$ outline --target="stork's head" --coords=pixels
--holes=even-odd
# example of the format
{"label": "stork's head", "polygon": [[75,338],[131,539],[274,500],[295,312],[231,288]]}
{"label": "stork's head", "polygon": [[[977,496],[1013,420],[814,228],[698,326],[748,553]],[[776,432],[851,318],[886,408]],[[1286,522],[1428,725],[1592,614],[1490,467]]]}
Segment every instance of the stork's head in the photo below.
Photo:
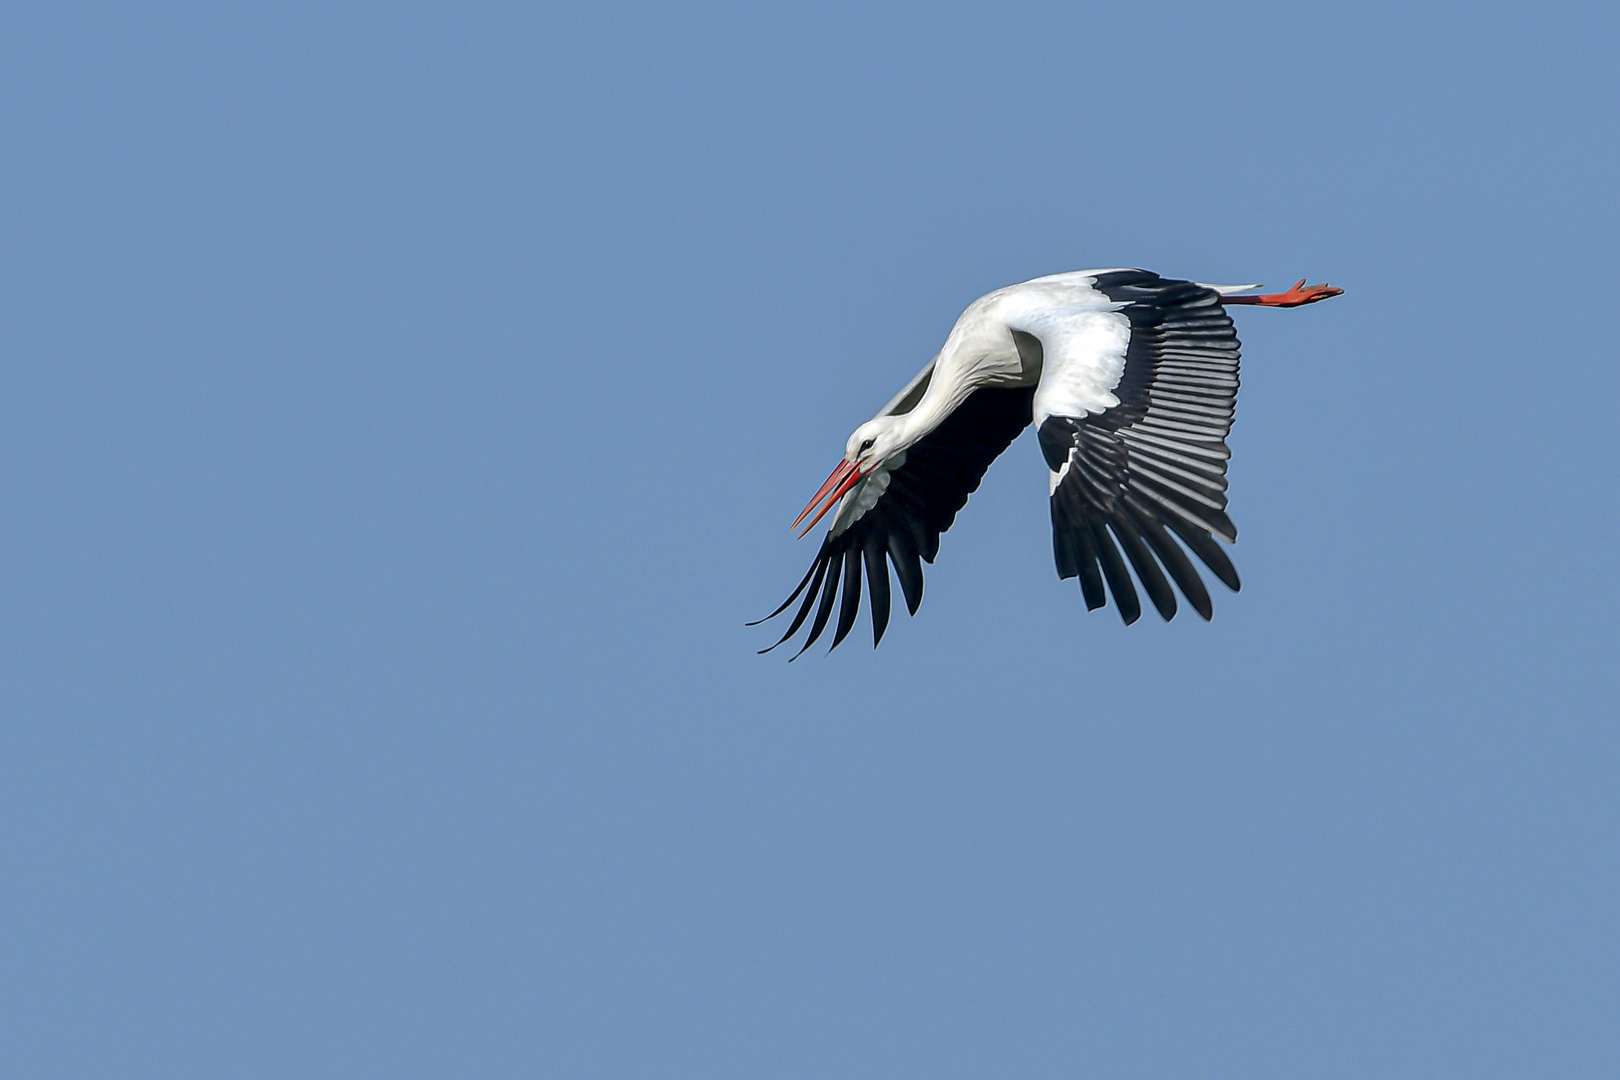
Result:
{"label": "stork's head", "polygon": [[886,459],[903,448],[902,432],[904,425],[900,416],[880,416],[861,425],[850,437],[846,445],[845,461],[856,465],[864,475],[881,465]]}
{"label": "stork's head", "polygon": [[904,420],[896,416],[880,416],[860,426],[848,439],[844,458],[794,523],[794,528],[820,506],[806,529],[806,533],[855,485],[908,445]]}

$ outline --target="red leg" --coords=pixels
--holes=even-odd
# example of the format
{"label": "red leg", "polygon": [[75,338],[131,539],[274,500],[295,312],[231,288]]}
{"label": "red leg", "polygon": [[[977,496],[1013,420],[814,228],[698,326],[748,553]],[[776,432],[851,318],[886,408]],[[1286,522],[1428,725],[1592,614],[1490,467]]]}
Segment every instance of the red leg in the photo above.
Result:
{"label": "red leg", "polygon": [[1309,287],[1305,287],[1305,278],[1301,280],[1287,292],[1274,294],[1226,296],[1222,297],[1222,303],[1227,305],[1244,304],[1284,308],[1302,306],[1342,294],[1344,290],[1324,284]]}

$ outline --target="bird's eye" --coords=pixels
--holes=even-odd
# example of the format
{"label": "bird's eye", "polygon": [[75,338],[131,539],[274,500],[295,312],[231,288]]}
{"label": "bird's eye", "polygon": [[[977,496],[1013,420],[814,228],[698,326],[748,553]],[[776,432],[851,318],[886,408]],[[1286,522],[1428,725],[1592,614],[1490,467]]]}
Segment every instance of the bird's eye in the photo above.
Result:
{"label": "bird's eye", "polygon": [[874,443],[874,440],[869,438],[862,442],[859,448],[859,453],[863,453],[872,447]]}

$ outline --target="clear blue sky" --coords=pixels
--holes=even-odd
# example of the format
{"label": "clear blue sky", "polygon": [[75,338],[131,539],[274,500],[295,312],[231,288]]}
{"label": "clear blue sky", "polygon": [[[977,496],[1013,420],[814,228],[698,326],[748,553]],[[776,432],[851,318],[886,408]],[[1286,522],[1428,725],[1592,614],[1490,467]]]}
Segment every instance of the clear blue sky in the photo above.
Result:
{"label": "clear blue sky", "polygon": [[[0,1072],[8,1077],[1173,1078],[1571,1078],[1620,1076],[1620,710],[1617,706],[1617,18],[1611,5],[1112,5],[1108,4],[665,6],[9,5],[0,22]],[[788,666],[744,625],[786,595],[814,552],[785,528],[862,422],[935,351],[961,307],[987,289],[1048,272],[1119,264],[1212,281],[1332,281],[1348,295],[1304,311],[1238,311],[1245,353],[1231,480],[1243,593],[1218,591],[1214,623],[1092,616],[1051,567],[1044,468],[1031,435],[1011,447],[945,539],[920,616]]]}

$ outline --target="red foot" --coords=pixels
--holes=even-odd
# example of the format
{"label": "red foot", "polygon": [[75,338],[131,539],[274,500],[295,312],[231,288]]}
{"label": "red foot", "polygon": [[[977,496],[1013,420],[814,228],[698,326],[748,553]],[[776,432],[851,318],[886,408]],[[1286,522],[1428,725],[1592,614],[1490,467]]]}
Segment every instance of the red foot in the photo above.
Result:
{"label": "red foot", "polygon": [[1223,304],[1246,304],[1284,308],[1301,306],[1330,298],[1342,294],[1344,290],[1324,284],[1309,287],[1305,287],[1305,279],[1301,279],[1297,284],[1285,293],[1244,296],[1226,296],[1221,299]]}

